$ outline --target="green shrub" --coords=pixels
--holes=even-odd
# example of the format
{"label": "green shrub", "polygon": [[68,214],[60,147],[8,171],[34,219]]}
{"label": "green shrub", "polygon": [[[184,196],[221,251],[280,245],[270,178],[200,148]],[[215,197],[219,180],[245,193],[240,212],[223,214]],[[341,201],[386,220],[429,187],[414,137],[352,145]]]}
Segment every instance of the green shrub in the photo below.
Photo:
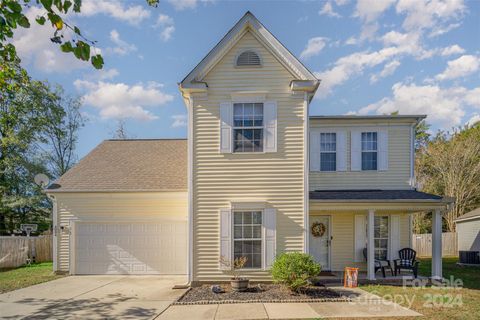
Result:
{"label": "green shrub", "polygon": [[276,257],[271,270],[273,280],[277,283],[281,283],[287,286],[290,290],[295,291],[306,285],[308,280],[318,275],[321,270],[321,266],[315,262],[312,256],[304,253],[296,252],[292,252],[290,253],[284,253]]}

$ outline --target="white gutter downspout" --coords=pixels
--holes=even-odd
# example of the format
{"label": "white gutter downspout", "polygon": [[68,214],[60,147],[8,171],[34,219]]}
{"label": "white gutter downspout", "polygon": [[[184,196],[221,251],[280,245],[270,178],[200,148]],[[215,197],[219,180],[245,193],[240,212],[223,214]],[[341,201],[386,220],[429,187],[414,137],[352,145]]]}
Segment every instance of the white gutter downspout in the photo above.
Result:
{"label": "white gutter downspout", "polygon": [[52,201],[53,204],[52,209],[52,226],[53,246],[52,250],[53,262],[53,272],[57,272],[58,270],[58,230],[59,232],[58,223],[58,211],[57,200],[55,196],[49,195],[49,197]]}
{"label": "white gutter downspout", "polygon": [[414,166],[415,168],[415,128],[418,124],[418,123],[411,125],[410,131],[411,137],[410,156],[410,185],[413,190],[416,186],[415,175]]}
{"label": "white gutter downspout", "polygon": [[304,252],[309,255],[309,147],[310,149],[309,140],[309,96],[308,92],[304,92],[304,211],[305,209],[304,218]]}
{"label": "white gutter downspout", "polygon": [[194,144],[193,137],[193,99],[192,95],[189,95],[188,100],[188,175],[187,179],[188,183],[188,256],[187,261],[188,283],[191,284],[193,280],[193,232],[194,228],[193,227],[193,148]]}

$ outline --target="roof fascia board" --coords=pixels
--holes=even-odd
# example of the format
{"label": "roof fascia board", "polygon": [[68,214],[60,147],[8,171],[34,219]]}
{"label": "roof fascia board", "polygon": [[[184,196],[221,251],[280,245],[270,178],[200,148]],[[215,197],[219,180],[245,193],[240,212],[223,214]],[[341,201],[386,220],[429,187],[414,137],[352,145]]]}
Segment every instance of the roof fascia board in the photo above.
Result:
{"label": "roof fascia board", "polygon": [[242,37],[246,32],[251,31],[254,36],[273,54],[293,75],[303,80],[317,80],[314,75],[269,32],[250,12],[247,12],[237,23],[220,41],[206,56],[182,81],[182,84],[194,81],[201,81],[205,76]]}
{"label": "roof fascia board", "polygon": [[474,217],[461,218],[454,220],[457,222],[466,222],[468,221],[480,219],[480,216],[472,216]]}

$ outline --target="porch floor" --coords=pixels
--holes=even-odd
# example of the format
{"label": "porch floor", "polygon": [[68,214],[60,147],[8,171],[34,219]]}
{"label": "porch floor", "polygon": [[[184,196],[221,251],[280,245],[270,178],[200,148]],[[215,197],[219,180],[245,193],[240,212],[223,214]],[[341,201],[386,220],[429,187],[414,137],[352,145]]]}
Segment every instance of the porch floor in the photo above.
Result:
{"label": "porch floor", "polygon": [[[412,273],[402,273],[401,275],[393,276],[391,274],[388,270],[386,273],[386,278],[383,277],[380,271],[376,275],[376,280],[367,280],[367,272],[359,272],[358,279],[360,284],[376,283],[383,284],[403,284],[403,282],[415,279]],[[316,278],[320,283],[329,284],[343,284],[344,277],[344,273],[341,271],[334,271],[330,272],[333,275],[322,275]],[[419,276],[416,278],[419,280],[429,280],[429,278],[424,276]]]}

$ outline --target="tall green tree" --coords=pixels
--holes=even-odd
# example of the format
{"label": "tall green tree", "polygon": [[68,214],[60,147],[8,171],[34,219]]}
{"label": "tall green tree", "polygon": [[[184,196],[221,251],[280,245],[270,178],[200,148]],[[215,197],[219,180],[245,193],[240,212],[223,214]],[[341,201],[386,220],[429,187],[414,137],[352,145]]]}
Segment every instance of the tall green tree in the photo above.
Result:
{"label": "tall green tree", "polygon": [[16,60],[12,62],[2,61],[1,66],[5,71],[0,79],[2,83],[0,94],[0,233],[11,233],[20,223],[29,222],[45,223],[48,219],[50,210],[50,203],[46,196],[34,182],[34,176],[39,173],[46,173],[52,175],[63,173],[74,161],[73,151],[75,147],[77,132],[82,123],[79,119],[79,103],[76,99],[70,100],[64,97],[60,89],[53,90],[49,84],[45,82],[31,80]]}
{"label": "tall green tree", "polygon": [[44,151],[43,153],[48,171],[53,178],[58,178],[73,166],[77,160],[75,151],[78,140],[78,132],[84,125],[87,119],[82,114],[80,110],[83,101],[78,97],[73,97],[66,94],[61,86],[57,85],[56,87],[48,89],[53,93],[54,97],[51,102],[56,106],[48,109],[47,121],[45,125],[44,131],[41,135],[41,141],[40,148]]}
{"label": "tall green tree", "polygon": [[455,202],[451,209],[444,214],[445,225],[447,230],[452,232],[456,230],[455,223],[455,219],[470,210],[480,206],[480,126],[466,127],[458,129],[452,133],[444,132],[438,132],[436,135],[417,156],[417,176],[423,191],[449,196],[455,198]]}

